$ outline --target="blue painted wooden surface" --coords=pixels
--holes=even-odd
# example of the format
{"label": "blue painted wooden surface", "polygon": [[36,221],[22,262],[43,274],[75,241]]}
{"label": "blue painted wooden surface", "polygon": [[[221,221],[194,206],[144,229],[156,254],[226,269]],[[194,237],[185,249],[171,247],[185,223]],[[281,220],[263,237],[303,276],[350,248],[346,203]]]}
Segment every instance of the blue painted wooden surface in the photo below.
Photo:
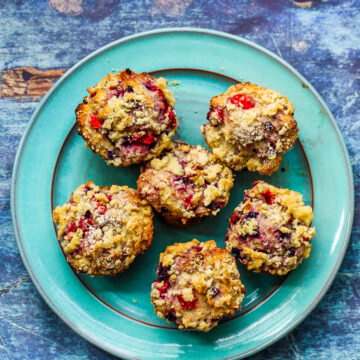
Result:
{"label": "blue painted wooden surface", "polygon": [[[309,1],[309,7],[302,7],[289,0],[256,1],[222,0],[146,0],[128,1],[102,0],[19,0],[0,2],[0,68],[3,82],[0,86],[0,325],[0,359],[108,359],[112,357],[83,340],[65,325],[44,302],[35,289],[21,261],[14,239],[10,216],[9,199],[11,173],[17,147],[27,123],[45,89],[40,81],[39,90],[32,91],[29,83],[36,78],[23,71],[20,80],[9,70],[20,67],[33,67],[41,71],[52,69],[66,70],[90,52],[118,38],[141,31],[170,26],[188,26],[203,27],[225,31],[253,41],[276,53],[298,69],[314,86],[325,100],[333,113],[344,136],[352,161],[356,188],[355,221],[350,244],[344,261],[332,287],[320,304],[304,322],[282,340],[256,355],[251,359],[360,359],[360,205],[360,24],[360,2],[356,0]],[[30,86],[23,94],[20,86]]]}

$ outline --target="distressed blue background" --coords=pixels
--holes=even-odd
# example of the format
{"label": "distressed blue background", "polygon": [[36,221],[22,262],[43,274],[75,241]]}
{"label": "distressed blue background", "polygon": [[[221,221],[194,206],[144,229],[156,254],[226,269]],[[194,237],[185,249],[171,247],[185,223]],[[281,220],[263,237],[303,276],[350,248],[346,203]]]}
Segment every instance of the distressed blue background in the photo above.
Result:
{"label": "distressed blue background", "polygon": [[[106,44],[121,37],[146,30],[165,27],[195,26],[225,31],[252,40],[279,55],[301,72],[317,89],[333,113],[344,136],[352,161],[356,191],[355,221],[350,244],[344,262],[329,292],[308,318],[292,332],[277,343],[256,355],[251,359],[360,359],[360,244],[359,240],[360,226],[359,208],[360,186],[360,107],[359,102],[360,80],[360,4],[359,0],[339,1],[333,0],[308,2],[309,7],[302,7],[289,0],[255,1],[223,0],[148,0],[126,1],[104,0],[66,0],[12,1],[0,1],[0,69],[4,80],[9,70],[19,67],[34,67],[41,71],[51,69],[66,70],[86,55]],[[14,82],[6,92],[0,83],[0,341],[0,359],[108,359],[112,357],[83,340],[65,325],[44,302],[35,289],[22,263],[15,243],[11,222],[9,200],[11,173],[17,147],[26,125],[40,98],[30,92],[16,97],[17,86],[29,80],[24,73],[22,79]]]}

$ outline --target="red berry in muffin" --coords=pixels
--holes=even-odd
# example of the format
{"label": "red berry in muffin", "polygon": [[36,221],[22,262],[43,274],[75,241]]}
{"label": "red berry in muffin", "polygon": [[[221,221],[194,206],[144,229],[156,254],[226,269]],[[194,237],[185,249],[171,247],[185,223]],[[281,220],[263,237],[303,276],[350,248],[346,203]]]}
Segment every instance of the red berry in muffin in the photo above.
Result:
{"label": "red berry in muffin", "polygon": [[296,192],[272,186],[262,181],[254,182],[254,187],[245,192],[245,199],[235,210],[229,221],[230,225],[226,238],[226,249],[235,254],[236,258],[254,272],[263,272],[274,274],[283,275],[296,268],[310,253],[311,247],[310,240],[315,236],[315,230],[311,225],[313,218],[313,212],[311,206],[305,206],[302,199],[302,195]]}
{"label": "red berry in muffin", "polygon": [[284,154],[292,147],[297,138],[297,123],[293,117],[294,107],[286,97],[275,91],[250,83],[242,83],[231,86],[225,93],[211,98],[210,109],[207,116],[208,123],[202,126],[201,130],[208,145],[212,150],[215,156],[224,162],[231,168],[238,171],[246,168],[251,171],[257,171],[261,174],[270,175],[277,170]]}
{"label": "red berry in muffin", "polygon": [[137,255],[146,251],[151,244],[153,236],[153,224],[152,219],[153,215],[151,207],[139,198],[135,190],[125,186],[98,187],[90,181],[75,190],[68,201],[62,206],[57,206],[53,213],[54,222],[58,224],[58,237],[68,262],[79,272],[94,275],[114,275],[126,269],[134,260]]}
{"label": "red berry in muffin", "polygon": [[176,115],[173,108],[175,100],[171,91],[167,89],[165,78],[156,78],[145,73],[137,74],[128,69],[116,74],[109,74],[93,87],[88,88],[89,95],[84,98],[83,103],[79,104],[75,112],[78,125],[78,131],[93,151],[97,153],[105,159],[107,163],[117,166],[127,166],[143,162],[159,155],[168,145],[178,126]]}
{"label": "red berry in muffin", "polygon": [[202,243],[195,239],[186,243],[178,243],[167,247],[166,251],[160,255],[160,261],[157,271],[158,278],[152,283],[151,297],[155,312],[158,316],[176,324],[181,329],[191,329],[203,331],[208,331],[218,324],[219,320],[226,316],[233,315],[235,311],[240,309],[245,292],[245,287],[241,284],[240,276],[233,257],[226,250],[218,248],[213,240]]}
{"label": "red berry in muffin", "polygon": [[231,170],[225,165],[220,162],[208,151],[200,146],[196,146],[174,141],[171,147],[162,153],[160,157],[153,159],[146,164],[138,180],[138,192],[140,197],[148,201],[154,208],[168,223],[180,226],[193,224],[208,216],[215,216],[227,204],[233,184],[233,176]]}

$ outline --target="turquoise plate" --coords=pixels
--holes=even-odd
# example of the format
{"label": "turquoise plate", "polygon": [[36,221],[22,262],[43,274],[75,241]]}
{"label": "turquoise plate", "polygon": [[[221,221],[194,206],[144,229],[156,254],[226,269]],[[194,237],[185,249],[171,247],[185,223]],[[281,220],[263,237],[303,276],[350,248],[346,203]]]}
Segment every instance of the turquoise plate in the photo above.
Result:
{"label": "turquoise plate", "polygon": [[[292,67],[270,52],[248,41],[227,34],[201,29],[165,29],[135,35],[116,41],[95,52],[77,64],[63,76],[45,97],[31,119],[21,143],[14,166],[11,203],[14,228],[20,253],[36,287],[49,305],[72,329],[92,343],[117,356],[133,359],[225,359],[245,357],[262,349],[279,339],[302,321],[317,304],[330,286],[339,267],[347,246],[353,218],[353,181],[347,151],[333,117],[320,97],[308,82]],[[85,147],[82,139],[76,134],[74,109],[86,93],[86,88],[94,84],[109,72],[128,67],[166,77],[170,82],[177,81],[178,85],[170,85],[177,99],[176,110],[181,122],[177,138],[193,144],[206,145],[198,127],[205,122],[211,97],[226,90],[228,86],[238,81],[248,81],[275,89],[287,95],[296,108],[295,115],[300,129],[299,139],[294,148],[286,154],[278,172],[270,177],[261,177],[270,183],[302,192],[305,203],[314,205],[316,234],[310,257],[295,271],[285,278],[251,273],[239,265],[242,280],[247,290],[242,310],[207,333],[180,331],[154,315],[149,295],[159,255],[171,243],[188,241],[194,238],[201,240],[215,239],[220,247],[224,246],[228,218],[237,204],[243,199],[243,191],[260,178],[257,174],[244,171],[236,174],[236,181],[229,204],[216,218],[206,220],[197,226],[181,229],[168,226],[155,217],[154,242],[146,254],[139,256],[126,272],[111,278],[93,278],[75,274],[65,260],[56,238],[51,212],[56,205],[64,203],[75,188],[91,178],[97,185],[125,184],[136,188],[139,167],[123,168],[111,167]]]}

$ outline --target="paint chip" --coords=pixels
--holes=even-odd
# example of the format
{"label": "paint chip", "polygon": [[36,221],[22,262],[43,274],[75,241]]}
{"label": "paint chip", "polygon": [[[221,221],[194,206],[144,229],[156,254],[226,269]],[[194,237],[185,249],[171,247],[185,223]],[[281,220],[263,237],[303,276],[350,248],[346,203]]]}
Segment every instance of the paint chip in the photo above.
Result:
{"label": "paint chip", "polygon": [[177,86],[181,84],[181,82],[179,81],[172,81],[170,84],[174,86]]}
{"label": "paint chip", "polygon": [[137,304],[139,302],[135,299],[131,300],[133,301],[133,303]]}

